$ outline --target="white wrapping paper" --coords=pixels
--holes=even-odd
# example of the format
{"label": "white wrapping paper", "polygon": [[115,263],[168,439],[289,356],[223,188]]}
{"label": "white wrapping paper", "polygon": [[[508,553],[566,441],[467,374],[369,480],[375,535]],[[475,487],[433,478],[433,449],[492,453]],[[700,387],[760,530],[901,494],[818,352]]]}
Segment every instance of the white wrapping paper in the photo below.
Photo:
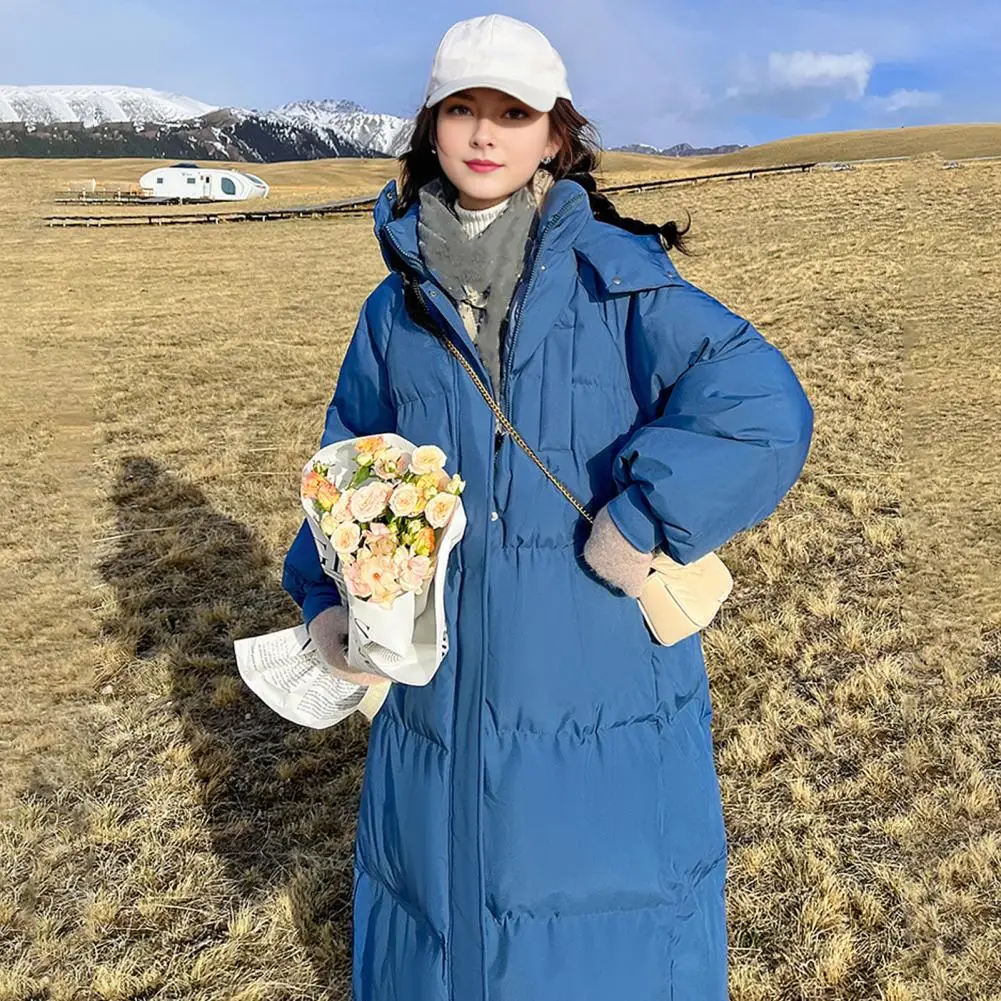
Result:
{"label": "white wrapping paper", "polygon": [[[303,499],[303,506],[324,571],[335,583],[343,601],[348,606],[350,623],[348,662],[355,669],[379,675],[402,684],[424,686],[432,679],[448,648],[448,627],[444,607],[445,580],[450,554],[465,533],[466,517],[460,495],[448,525],[444,529],[438,545],[435,572],[421,596],[405,593],[388,609],[349,594],[344,580],[338,556],[320,527],[319,520],[309,501]],[[346,489],[356,469],[354,444],[361,439],[354,438],[324,446],[303,466],[303,475],[313,468],[314,461],[329,464],[328,478],[341,490]],[[417,446],[399,435],[387,433],[382,436],[387,443],[411,455]]]}
{"label": "white wrapping paper", "polygon": [[[419,596],[406,592],[388,609],[353,596],[347,590],[337,555],[319,526],[319,520],[307,500],[302,502],[324,572],[334,581],[349,612],[348,663],[356,669],[387,678],[386,682],[366,687],[356,685],[335,675],[313,644],[304,625],[238,640],[234,644],[238,668],[244,681],[257,696],[282,717],[303,726],[320,729],[335,725],[357,710],[370,721],[383,705],[393,682],[418,686],[429,684],[448,650],[449,640],[444,601],[446,577],[450,554],[465,533],[466,517],[460,496],[439,541],[434,575]],[[344,489],[354,474],[354,438],[324,447],[309,460],[303,471],[304,475],[316,460],[330,465],[329,477],[339,489]],[[412,454],[416,446],[396,434],[384,434],[386,442]]]}
{"label": "white wrapping paper", "polygon": [[370,721],[383,703],[392,683],[388,682],[368,687],[358,686],[335,675],[311,642],[305,626],[301,624],[291,628],[235,641],[234,646],[239,672],[247,686],[270,708],[284,718],[303,726],[320,729],[336,725],[356,710],[362,712]]}

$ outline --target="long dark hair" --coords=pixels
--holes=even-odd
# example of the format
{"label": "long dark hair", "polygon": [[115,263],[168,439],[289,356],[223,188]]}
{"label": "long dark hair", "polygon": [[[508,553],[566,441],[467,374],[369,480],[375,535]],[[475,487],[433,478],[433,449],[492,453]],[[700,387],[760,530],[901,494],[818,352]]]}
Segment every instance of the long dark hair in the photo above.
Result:
{"label": "long dark hair", "polygon": [[[599,168],[601,152],[599,137],[593,124],[579,112],[569,100],[559,97],[549,114],[552,134],[560,139],[560,148],[551,163],[539,165],[551,173],[555,180],[570,179],[580,184],[587,191],[593,215],[597,220],[615,225],[635,234],[658,234],[667,249],[677,248],[681,253],[689,254],[684,237],[690,229],[691,217],[682,230],[673,219],[659,225],[620,215],[612,202],[597,190],[597,182],[592,174]],[[400,164],[400,195],[396,211],[400,215],[419,199],[419,189],[434,178],[447,179],[443,173],[436,153],[432,151],[439,105],[421,108],[417,115],[409,149],[398,157]]]}

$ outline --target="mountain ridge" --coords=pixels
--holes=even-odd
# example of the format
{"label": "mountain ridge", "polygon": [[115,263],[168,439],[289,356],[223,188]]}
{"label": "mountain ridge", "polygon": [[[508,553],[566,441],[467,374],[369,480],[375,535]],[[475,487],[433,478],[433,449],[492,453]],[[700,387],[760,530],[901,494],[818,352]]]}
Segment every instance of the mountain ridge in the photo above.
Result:
{"label": "mountain ridge", "polygon": [[[372,112],[353,101],[341,99],[302,99],[269,111],[212,105],[186,96],[145,88],[110,85],[49,86],[0,86],[0,157],[176,157],[243,162],[268,162],[346,157],[397,157],[407,150],[415,121],[401,116]],[[733,145],[700,150],[684,142],[664,150],[643,144],[618,147],[614,150],[664,156],[692,156],[731,152],[745,147]]]}
{"label": "mountain ridge", "polygon": [[746,144],[730,144],[713,147],[694,147],[686,141],[667,148],[662,149],[648,144],[636,143],[623,146],[612,147],[610,151],[617,152],[635,153],[646,155],[668,157],[687,157],[717,155],[723,155],[749,148]]}

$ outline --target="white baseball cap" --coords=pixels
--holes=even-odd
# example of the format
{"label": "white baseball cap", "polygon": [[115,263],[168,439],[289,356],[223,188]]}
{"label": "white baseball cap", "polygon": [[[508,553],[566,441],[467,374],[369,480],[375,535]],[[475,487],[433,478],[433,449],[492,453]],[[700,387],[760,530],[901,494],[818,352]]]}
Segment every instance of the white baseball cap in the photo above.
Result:
{"label": "white baseball cap", "polygon": [[430,106],[459,91],[476,87],[488,87],[508,93],[538,111],[550,112],[559,96],[572,100],[562,59],[542,32],[531,25],[503,14],[491,14],[456,22],[444,35],[436,51],[426,92],[425,106]]}

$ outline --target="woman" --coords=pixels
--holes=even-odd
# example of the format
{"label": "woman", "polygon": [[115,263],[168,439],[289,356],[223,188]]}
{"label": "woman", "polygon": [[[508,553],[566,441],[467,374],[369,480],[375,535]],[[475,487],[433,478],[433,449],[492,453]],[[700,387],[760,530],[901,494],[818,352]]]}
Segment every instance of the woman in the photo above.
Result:
{"label": "woman", "polygon": [[[768,517],[799,476],[812,438],[813,411],[785,357],[744,320],[680,277],[665,250],[682,245],[679,229],[624,220],[592,189],[597,152],[587,139],[588,123],[573,107],[560,56],[534,27],[492,14],[454,25],[438,49],[400,184],[388,183],[375,208],[375,230],[390,273],[367,299],[340,373],[320,443],[388,431],[441,447],[467,483],[463,496],[469,523],[447,578],[446,607],[453,643],[431,684],[422,688],[395,685],[372,724],[360,807],[354,869],[354,1001],[723,1001],[727,997],[726,840],[712,752],[708,682],[699,634],[667,647],[653,641],[635,600],[656,547],[687,564]],[[305,525],[287,556],[284,581],[327,660],[356,681],[343,660],[344,615]],[[419,300],[498,400],[516,428],[560,480],[597,515],[593,529],[499,426],[468,374],[416,312]]]}

